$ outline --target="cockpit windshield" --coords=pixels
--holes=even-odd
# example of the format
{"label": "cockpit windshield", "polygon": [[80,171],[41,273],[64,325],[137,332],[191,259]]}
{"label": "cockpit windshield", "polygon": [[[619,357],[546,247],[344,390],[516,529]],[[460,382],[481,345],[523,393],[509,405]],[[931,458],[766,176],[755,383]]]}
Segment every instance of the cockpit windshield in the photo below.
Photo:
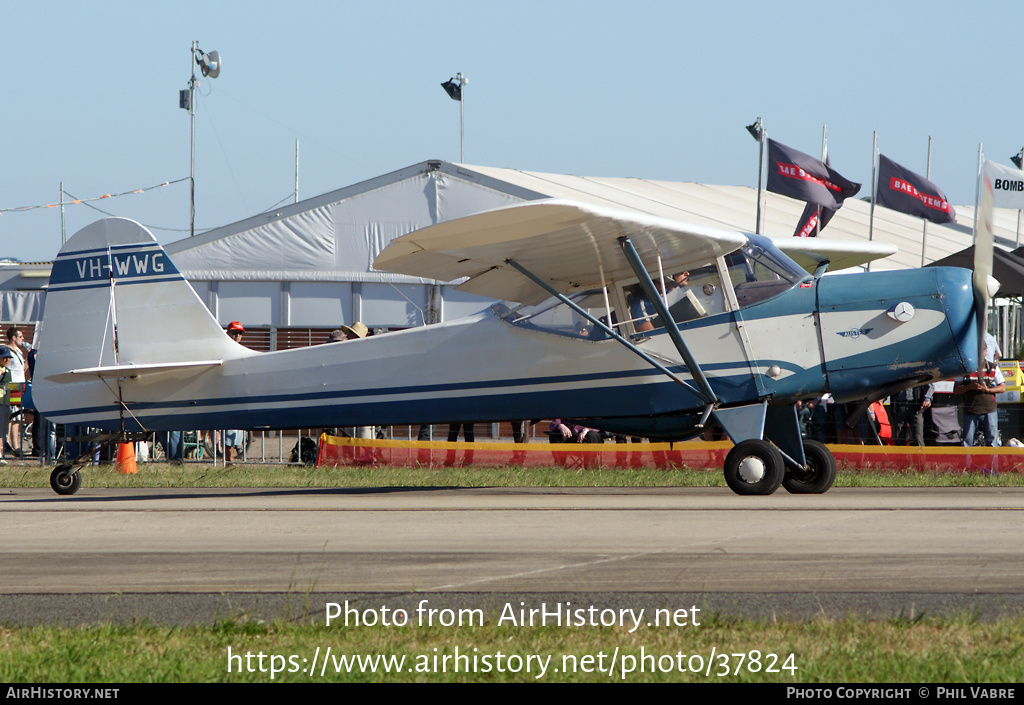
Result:
{"label": "cockpit windshield", "polygon": [[740,250],[727,256],[726,261],[739,306],[743,308],[775,296],[795,286],[810,277],[805,271],[780,252],[768,238],[750,234],[748,244]]}

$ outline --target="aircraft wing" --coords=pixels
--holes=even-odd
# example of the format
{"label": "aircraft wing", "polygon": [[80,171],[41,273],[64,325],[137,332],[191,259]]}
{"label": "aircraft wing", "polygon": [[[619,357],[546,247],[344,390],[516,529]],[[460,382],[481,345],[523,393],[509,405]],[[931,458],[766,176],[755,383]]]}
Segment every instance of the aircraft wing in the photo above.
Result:
{"label": "aircraft wing", "polygon": [[600,286],[602,270],[606,281],[634,277],[617,239],[627,235],[644,261],[652,264],[660,253],[665,274],[703,264],[746,243],[744,233],[696,226],[632,211],[623,211],[565,200],[552,199],[524,203],[485,212],[427,227],[393,240],[374,261],[375,269],[446,281],[468,277],[457,289],[489,297],[530,304],[544,300],[548,295],[505,262],[514,260],[563,293]]}
{"label": "aircraft wing", "polygon": [[212,360],[208,361],[193,361],[174,363],[135,364],[129,363],[118,365],[74,369],[63,373],[46,377],[47,380],[59,383],[79,382],[88,377],[111,378],[126,378],[137,377],[157,373],[162,373],[185,370],[193,371],[199,367],[213,368],[223,365],[223,360]]}
{"label": "aircraft wing", "polygon": [[773,243],[800,266],[812,274],[821,263],[829,262],[828,270],[833,271],[861,265],[874,260],[890,256],[898,251],[897,247],[882,242],[844,241],[789,236],[789,237],[772,238]]}

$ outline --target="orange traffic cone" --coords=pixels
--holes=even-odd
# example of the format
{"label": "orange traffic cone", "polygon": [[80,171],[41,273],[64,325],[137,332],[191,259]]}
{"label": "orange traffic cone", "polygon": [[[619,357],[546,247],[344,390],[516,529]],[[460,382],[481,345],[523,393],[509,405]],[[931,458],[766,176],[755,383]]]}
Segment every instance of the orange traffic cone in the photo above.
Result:
{"label": "orange traffic cone", "polygon": [[117,457],[115,467],[115,471],[125,474],[137,474],[137,470],[133,443],[120,443],[118,447]]}

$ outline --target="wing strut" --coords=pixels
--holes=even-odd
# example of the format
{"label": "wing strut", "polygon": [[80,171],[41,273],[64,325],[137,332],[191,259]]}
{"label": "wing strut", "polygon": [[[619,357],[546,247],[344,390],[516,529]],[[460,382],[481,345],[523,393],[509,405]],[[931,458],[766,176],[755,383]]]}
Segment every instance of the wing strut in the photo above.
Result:
{"label": "wing strut", "polygon": [[713,396],[709,401],[702,392],[694,387],[638,348],[601,320],[597,319],[584,309],[559,292],[514,260],[508,259],[506,263],[521,273],[536,284],[596,326],[601,330],[670,378],[684,387],[692,393],[708,402],[708,406],[702,420],[702,425],[706,420],[712,409],[711,405],[717,401]]}
{"label": "wing strut", "polygon": [[664,300],[658,293],[653,282],[644,267],[632,243],[628,237],[620,237],[619,241],[625,256],[631,267],[638,278],[645,293],[664,323],[665,329],[676,348],[682,357],[690,373],[699,386],[701,392],[700,396],[709,404],[716,404],[718,399],[700,367],[690,352],[676,324],[667,308]]}

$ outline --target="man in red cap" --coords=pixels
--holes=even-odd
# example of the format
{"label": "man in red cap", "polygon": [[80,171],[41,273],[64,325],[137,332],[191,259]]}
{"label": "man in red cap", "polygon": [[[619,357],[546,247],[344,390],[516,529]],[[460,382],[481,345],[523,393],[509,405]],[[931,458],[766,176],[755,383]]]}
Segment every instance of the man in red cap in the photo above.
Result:
{"label": "man in red cap", "polygon": [[[236,447],[241,447],[242,442],[244,444],[245,432],[241,430],[226,430],[223,432],[224,448],[224,455],[225,463],[229,463],[233,461],[234,452]],[[241,323],[237,321],[231,321],[226,328],[226,332],[233,341],[240,344],[245,331]]]}
{"label": "man in red cap", "polygon": [[241,339],[245,332],[245,330],[241,323],[237,321],[231,321],[227,327],[226,331],[230,338],[238,343],[241,343]]}

